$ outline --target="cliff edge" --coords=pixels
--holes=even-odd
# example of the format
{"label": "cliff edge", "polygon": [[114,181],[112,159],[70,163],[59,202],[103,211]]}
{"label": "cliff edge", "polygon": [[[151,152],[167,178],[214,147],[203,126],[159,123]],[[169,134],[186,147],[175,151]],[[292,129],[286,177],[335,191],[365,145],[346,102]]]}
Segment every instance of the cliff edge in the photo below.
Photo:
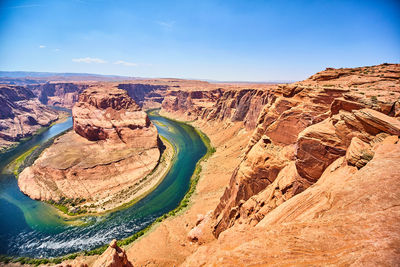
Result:
{"label": "cliff edge", "polygon": [[136,190],[143,185],[144,179],[156,166],[160,157],[158,133],[146,114],[125,91],[112,87],[90,87],[82,93],[73,109],[73,130],[56,139],[52,145],[43,152],[33,165],[25,169],[19,176],[18,184],[22,192],[34,199],[45,201],[68,207],[70,212],[77,213],[92,211],[101,212],[114,208],[131,200],[132,191]]}

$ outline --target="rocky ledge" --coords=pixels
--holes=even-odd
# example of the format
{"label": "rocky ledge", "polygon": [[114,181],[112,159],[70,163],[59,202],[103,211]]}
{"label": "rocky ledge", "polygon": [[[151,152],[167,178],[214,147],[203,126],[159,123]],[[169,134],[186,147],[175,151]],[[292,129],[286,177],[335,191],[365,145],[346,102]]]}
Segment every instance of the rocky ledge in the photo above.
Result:
{"label": "rocky ledge", "polygon": [[146,114],[125,91],[112,87],[91,87],[83,92],[73,109],[73,130],[56,139],[53,144],[43,152],[33,165],[25,169],[19,176],[18,184],[22,192],[34,199],[51,202],[68,208],[70,213],[101,212],[114,208],[132,200],[133,193],[137,188],[142,187],[147,177],[157,165],[160,159],[159,140],[156,128],[151,122]]}

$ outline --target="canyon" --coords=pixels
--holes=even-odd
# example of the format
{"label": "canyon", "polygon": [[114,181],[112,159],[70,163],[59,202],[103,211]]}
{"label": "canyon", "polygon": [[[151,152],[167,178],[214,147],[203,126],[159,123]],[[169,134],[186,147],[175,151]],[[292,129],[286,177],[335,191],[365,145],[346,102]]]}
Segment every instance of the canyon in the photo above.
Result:
{"label": "canyon", "polygon": [[19,176],[18,185],[24,193],[34,199],[67,206],[72,213],[101,212],[113,209],[134,199],[154,185],[158,180],[162,178],[162,174],[148,176],[157,166],[160,159],[160,148],[162,144],[158,136],[157,129],[150,121],[146,113],[129,97],[125,91],[112,87],[93,86],[82,92],[72,111],[73,123],[73,130],[57,138],[52,145],[43,152],[33,165],[25,169]]}
{"label": "canyon", "polygon": [[[101,200],[130,185],[154,168],[160,156],[155,128],[141,109],[160,108],[160,114],[179,120],[187,121],[208,135],[216,151],[202,166],[201,176],[190,205],[182,213],[161,222],[152,230],[122,251],[112,243],[103,256],[82,257],[62,263],[74,266],[82,264],[92,265],[119,253],[118,266],[195,266],[296,265],[301,266],[320,265],[395,265],[399,263],[400,227],[400,173],[397,167],[400,162],[400,64],[382,64],[368,67],[335,69],[329,68],[315,74],[305,80],[288,84],[213,83],[199,81],[172,79],[153,79],[118,82],[58,82],[53,85],[36,85],[31,90],[41,103],[69,107],[73,106],[74,130],[57,139],[32,166],[21,172],[18,182],[22,191],[35,199],[46,200],[58,200],[62,197]],[[119,172],[106,175],[120,175],[121,180],[111,186],[98,177],[106,164],[114,164]],[[141,159],[145,164],[137,167],[137,148],[145,152]],[[92,182],[85,186],[85,192],[76,191],[83,178]]]}
{"label": "canyon", "polygon": [[[400,160],[398,153],[400,78],[400,64],[383,64],[377,66],[341,69],[328,69],[318,73],[303,81],[291,84],[273,85],[260,89],[240,89],[224,91],[210,91],[195,95],[185,92],[167,96],[162,104],[162,113],[175,118],[195,120],[194,124],[208,134],[217,151],[205,165],[205,170],[192,208],[183,215],[163,224],[152,233],[137,242],[127,252],[131,260],[138,265],[158,266],[163,265],[204,266],[291,265],[392,265],[399,261],[400,256],[396,248],[399,243],[399,232],[395,229],[400,217],[397,183],[400,177],[397,168],[392,169]],[[167,248],[157,246],[164,256],[159,258],[148,250],[153,247],[152,242],[158,239],[169,240]],[[242,141],[242,146],[236,148],[236,153],[226,155],[232,145],[230,140]],[[222,181],[229,184],[222,192],[224,186],[211,189],[210,184]],[[225,169],[225,177],[218,178],[211,172]],[[235,137],[229,134],[236,128]],[[235,156],[229,163],[227,156]],[[223,196],[216,201],[218,193]]]}

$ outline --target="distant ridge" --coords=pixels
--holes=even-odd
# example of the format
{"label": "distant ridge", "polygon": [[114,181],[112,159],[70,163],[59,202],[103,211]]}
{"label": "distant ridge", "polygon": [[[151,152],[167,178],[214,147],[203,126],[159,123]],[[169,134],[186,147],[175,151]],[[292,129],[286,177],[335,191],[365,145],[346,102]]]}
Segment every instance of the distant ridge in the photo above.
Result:
{"label": "distant ridge", "polygon": [[[21,71],[0,71],[0,83],[7,84],[23,85],[30,84],[44,83],[54,81],[123,81],[132,80],[155,79],[164,79],[168,77],[147,78],[141,77],[135,77],[115,75],[108,75],[88,73],[73,73],[65,72],[67,73],[47,72]],[[296,81],[292,80],[282,80],[260,81],[226,81],[206,79],[186,78],[171,78],[172,79],[193,80],[209,82],[210,83],[217,83],[240,84],[275,84],[292,83]]]}
{"label": "distant ridge", "polygon": [[5,84],[19,85],[36,84],[45,83],[53,81],[77,82],[82,81],[94,81],[98,82],[105,81],[117,81],[136,80],[140,78],[135,77],[122,76],[114,75],[88,74],[90,73],[66,73],[44,72],[38,72],[16,71],[0,71],[0,83]]}
{"label": "distant ridge", "polygon": [[134,77],[133,77],[114,75],[90,74],[92,73],[68,73],[46,72],[40,72],[18,71],[0,71],[0,77],[16,78],[33,77],[31,78],[44,77],[51,77],[55,76],[62,77],[99,77],[110,78],[115,79],[113,78],[133,79],[138,79]]}
{"label": "distant ridge", "polygon": [[238,84],[280,84],[293,83],[297,81],[295,80],[279,80],[261,81],[226,81],[208,80],[203,80],[201,81],[206,81],[212,83],[221,83]]}

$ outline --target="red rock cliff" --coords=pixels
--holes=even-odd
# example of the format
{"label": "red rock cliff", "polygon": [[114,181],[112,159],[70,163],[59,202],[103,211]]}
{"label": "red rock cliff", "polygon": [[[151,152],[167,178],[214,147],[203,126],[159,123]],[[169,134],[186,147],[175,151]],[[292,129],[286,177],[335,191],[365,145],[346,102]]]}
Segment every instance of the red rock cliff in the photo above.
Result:
{"label": "red rock cliff", "polygon": [[40,102],[46,105],[55,106],[59,106],[67,108],[72,108],[75,103],[78,100],[79,94],[89,87],[89,83],[75,82],[77,83],[67,82],[48,82],[48,83],[37,85],[29,85],[28,87],[38,98]]}
{"label": "red rock cliff", "polygon": [[[397,135],[398,120],[387,116],[398,116],[397,108],[400,91],[400,80],[392,77],[400,77],[400,65],[381,65],[367,68],[331,70],[317,74],[302,82],[281,86],[275,90],[274,98],[265,105],[258,118],[257,126],[250,141],[245,157],[233,174],[231,181],[214,212],[216,220],[214,231],[216,236],[239,221],[255,225],[269,212],[289,198],[303,191],[318,180],[326,168],[337,159],[345,155],[354,136],[370,144],[379,133]],[[355,80],[358,87],[353,88]],[[341,74],[330,75],[337,72]]]}
{"label": "red rock cliff", "polygon": [[320,265],[396,265],[400,258],[397,247],[400,242],[399,224],[400,220],[399,199],[399,169],[395,167],[400,163],[399,145],[400,125],[399,114],[400,80],[400,64],[385,64],[376,66],[348,69],[328,69],[315,75],[304,81],[276,88],[274,94],[263,107],[243,160],[233,173],[231,180],[214,212],[215,221],[213,231],[218,240],[198,247],[196,252],[187,258],[183,266],[217,265],[222,266],[261,265],[297,265],[301,266]]}

